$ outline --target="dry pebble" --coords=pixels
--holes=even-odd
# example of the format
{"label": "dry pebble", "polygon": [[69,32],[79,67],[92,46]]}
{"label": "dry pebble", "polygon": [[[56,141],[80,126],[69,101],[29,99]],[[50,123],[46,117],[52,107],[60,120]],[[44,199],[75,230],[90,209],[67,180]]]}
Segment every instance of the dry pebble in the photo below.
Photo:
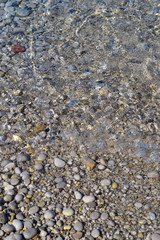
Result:
{"label": "dry pebble", "polygon": [[72,216],[74,214],[74,210],[71,208],[66,208],[63,210],[63,214],[66,216]]}
{"label": "dry pebble", "polygon": [[148,178],[158,178],[159,177],[159,173],[156,171],[152,171],[147,174]]}
{"label": "dry pebble", "polygon": [[95,201],[95,197],[91,195],[89,196],[85,195],[87,196],[85,196],[81,199],[86,203],[90,203],[94,201]]}
{"label": "dry pebble", "polygon": [[63,161],[63,160],[56,157],[54,160],[54,162],[55,166],[59,168],[63,168],[65,165],[65,161]]}
{"label": "dry pebble", "polygon": [[51,219],[55,217],[55,212],[50,210],[48,210],[44,213],[44,217],[46,220]]}
{"label": "dry pebble", "polygon": [[83,225],[81,222],[76,222],[74,225],[74,229],[77,231],[82,231],[84,226]]}
{"label": "dry pebble", "polygon": [[98,238],[100,235],[100,231],[97,229],[93,229],[91,233],[92,237],[94,238]]}
{"label": "dry pebble", "polygon": [[37,229],[35,228],[30,228],[26,230],[23,232],[24,239],[25,238],[26,239],[30,239],[34,237],[37,233]]}

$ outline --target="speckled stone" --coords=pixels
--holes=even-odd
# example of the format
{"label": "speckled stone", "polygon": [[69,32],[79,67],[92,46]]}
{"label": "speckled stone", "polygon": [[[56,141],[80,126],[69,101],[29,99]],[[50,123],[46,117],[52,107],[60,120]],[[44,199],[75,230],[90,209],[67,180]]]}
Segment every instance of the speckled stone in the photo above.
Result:
{"label": "speckled stone", "polygon": [[83,224],[80,222],[78,222],[73,225],[75,226],[73,226],[76,231],[82,231],[83,229]]}
{"label": "speckled stone", "polygon": [[18,185],[19,181],[19,179],[17,178],[11,178],[11,185],[15,186]]}
{"label": "speckled stone", "polygon": [[97,229],[93,229],[91,233],[91,236],[94,238],[98,238],[100,235],[100,231]]}
{"label": "speckled stone", "polygon": [[74,214],[74,210],[71,208],[66,208],[63,210],[63,214],[66,216],[72,216]]}
{"label": "speckled stone", "polygon": [[107,220],[109,216],[107,212],[105,212],[101,214],[101,219],[103,220]]}
{"label": "speckled stone", "polygon": [[63,168],[65,165],[65,161],[59,158],[55,157],[54,159],[54,163],[56,167],[61,168]]}
{"label": "speckled stone", "polygon": [[55,212],[51,210],[47,210],[44,214],[44,217],[46,220],[51,219],[55,217]]}

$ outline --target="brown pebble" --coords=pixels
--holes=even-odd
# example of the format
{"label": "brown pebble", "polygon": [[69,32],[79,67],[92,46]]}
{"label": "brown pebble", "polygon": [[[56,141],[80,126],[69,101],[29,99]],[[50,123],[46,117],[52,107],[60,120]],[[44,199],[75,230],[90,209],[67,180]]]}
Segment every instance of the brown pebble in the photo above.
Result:
{"label": "brown pebble", "polygon": [[81,239],[83,235],[83,233],[81,232],[77,232],[72,235],[75,240],[77,239]]}
{"label": "brown pebble", "polygon": [[19,45],[13,45],[12,47],[12,51],[15,53],[23,52],[27,49],[23,46]]}
{"label": "brown pebble", "polygon": [[82,157],[81,160],[83,164],[87,167],[88,167],[89,170],[92,170],[96,165],[95,161],[94,161],[87,157]]}

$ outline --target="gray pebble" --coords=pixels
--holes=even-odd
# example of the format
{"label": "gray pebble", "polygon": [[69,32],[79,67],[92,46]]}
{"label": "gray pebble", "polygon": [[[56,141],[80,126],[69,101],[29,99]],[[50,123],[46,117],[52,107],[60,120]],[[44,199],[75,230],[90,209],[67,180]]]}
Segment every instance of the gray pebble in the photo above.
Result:
{"label": "gray pebble", "polygon": [[136,202],[134,205],[135,207],[139,209],[140,208],[143,206],[142,203]]}
{"label": "gray pebble", "polygon": [[83,197],[83,194],[78,191],[75,191],[74,194],[76,199],[79,200]]}
{"label": "gray pebble", "polygon": [[17,10],[16,15],[20,17],[25,17],[29,15],[30,13],[30,11],[26,9],[21,9],[21,8]]}
{"label": "gray pebble", "polygon": [[67,208],[63,209],[63,214],[66,216],[70,216],[74,214],[74,210],[71,208]]}
{"label": "gray pebble", "polygon": [[23,225],[22,221],[15,219],[12,221],[12,225],[16,228],[15,229],[18,231],[23,229]]}
{"label": "gray pebble", "polygon": [[152,171],[147,174],[148,178],[158,178],[159,177],[159,173],[156,171]]}
{"label": "gray pebble", "polygon": [[4,224],[8,222],[8,218],[6,213],[2,212],[1,214],[0,212],[0,224]]}
{"label": "gray pebble", "polygon": [[95,220],[99,218],[100,217],[100,213],[96,211],[92,212],[90,215],[91,219]]}
{"label": "gray pebble", "polygon": [[34,206],[29,209],[29,214],[32,214],[30,215],[37,213],[39,211],[39,207],[38,206]]}
{"label": "gray pebble", "polygon": [[56,184],[56,188],[58,189],[63,188],[67,185],[66,184],[65,182],[60,182]]}
{"label": "gray pebble", "polygon": [[98,238],[100,235],[100,231],[97,229],[93,229],[91,233],[91,236],[94,238]]}
{"label": "gray pebble", "polygon": [[151,240],[160,240],[160,234],[154,233],[151,235]]}
{"label": "gray pebble", "polygon": [[15,197],[15,201],[18,203],[22,201],[24,197],[22,194],[18,193]]}
{"label": "gray pebble", "polygon": [[37,157],[37,161],[44,161],[46,159],[46,155],[42,153]]}
{"label": "gray pebble", "polygon": [[156,218],[156,214],[153,212],[149,212],[149,216],[150,220],[155,220]]}
{"label": "gray pebble", "polygon": [[63,182],[63,178],[61,177],[56,177],[55,180],[56,183]]}
{"label": "gray pebble", "polygon": [[79,174],[75,174],[74,177],[75,180],[79,181],[81,178],[81,176]]}
{"label": "gray pebble", "polygon": [[15,186],[18,185],[19,181],[19,179],[17,178],[11,178],[11,183],[10,181],[11,185]]}
{"label": "gray pebble", "polygon": [[21,212],[16,215],[16,219],[20,220],[24,220],[25,217],[24,214]]}
{"label": "gray pebble", "polygon": [[26,239],[30,239],[34,237],[37,233],[37,229],[35,228],[30,228],[26,230],[23,232],[24,239],[25,238]]}
{"label": "gray pebble", "polygon": [[5,202],[9,202],[13,200],[13,196],[8,194],[4,196],[4,200]]}
{"label": "gray pebble", "polygon": [[109,186],[111,184],[111,180],[107,179],[103,179],[102,181],[101,179],[101,185],[104,186]]}
{"label": "gray pebble", "polygon": [[45,195],[47,198],[51,198],[52,197],[52,193],[50,192],[46,192]]}
{"label": "gray pebble", "polygon": [[2,230],[6,233],[14,232],[15,231],[15,227],[11,224],[7,224],[9,223],[6,224],[2,226]]}
{"label": "gray pebble", "polygon": [[55,221],[51,220],[47,220],[46,224],[50,227],[53,227],[55,225]]}
{"label": "gray pebble", "polygon": [[54,163],[56,167],[61,168],[65,166],[65,161],[56,157],[54,159]]}
{"label": "gray pebble", "polygon": [[14,210],[18,209],[16,208],[18,207],[16,202],[14,201],[13,201],[8,204],[8,205],[10,209]]}
{"label": "gray pebble", "polygon": [[55,212],[50,210],[48,210],[44,213],[44,217],[46,220],[51,219],[55,217]]}
{"label": "gray pebble", "polygon": [[16,166],[14,162],[11,162],[7,164],[4,169],[6,172],[7,169],[11,170],[12,169],[16,167],[14,166]]}
{"label": "gray pebble", "polygon": [[28,219],[30,220],[26,220],[24,223],[24,227],[29,229],[30,228],[34,227],[33,226],[33,222],[32,219]]}
{"label": "gray pebble", "polygon": [[14,170],[16,175],[20,175],[22,171],[21,170],[19,167],[16,167]]}
{"label": "gray pebble", "polygon": [[41,170],[43,169],[43,165],[40,163],[36,163],[38,164],[34,164],[36,165],[34,166],[36,170],[40,171]]}
{"label": "gray pebble", "polygon": [[18,233],[13,233],[15,234],[10,234],[10,235],[4,238],[4,240],[22,240],[23,238],[23,236],[22,235]]}
{"label": "gray pebble", "polygon": [[73,234],[73,238],[76,240],[77,239],[81,239],[83,235],[83,233],[78,231],[79,232],[77,232]]}
{"label": "gray pebble", "polygon": [[83,229],[83,224],[80,222],[78,222],[74,224],[74,229],[77,231],[82,231]]}
{"label": "gray pebble", "polygon": [[41,230],[40,235],[42,237],[46,237],[47,235],[47,231]]}
{"label": "gray pebble", "polygon": [[30,156],[28,154],[24,154],[22,153],[17,156],[17,161],[20,162],[25,162],[30,160]]}
{"label": "gray pebble", "polygon": [[107,220],[109,216],[107,212],[105,212],[101,214],[101,219],[103,220]]}

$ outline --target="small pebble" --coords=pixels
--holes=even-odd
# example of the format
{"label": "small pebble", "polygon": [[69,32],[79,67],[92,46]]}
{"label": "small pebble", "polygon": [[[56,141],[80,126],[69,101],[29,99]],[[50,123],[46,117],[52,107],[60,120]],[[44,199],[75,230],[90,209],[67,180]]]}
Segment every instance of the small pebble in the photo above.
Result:
{"label": "small pebble", "polygon": [[112,188],[115,189],[118,187],[117,183],[115,181],[112,185]]}
{"label": "small pebble", "polygon": [[38,163],[34,165],[35,169],[39,171],[43,169],[43,165],[40,163]]}
{"label": "small pebble", "polygon": [[24,239],[25,238],[26,239],[30,239],[34,237],[37,233],[37,229],[35,228],[30,228],[26,230],[23,232]]}
{"label": "small pebble", "polygon": [[75,174],[74,177],[75,180],[79,181],[81,178],[81,176],[79,174]]}
{"label": "small pebble", "polygon": [[9,223],[6,224],[2,226],[2,230],[6,233],[14,232],[15,231],[15,227],[11,224],[7,224]]}
{"label": "small pebble", "polygon": [[91,195],[89,196],[85,195],[82,199],[85,203],[89,203],[95,201],[95,197]]}
{"label": "small pebble", "polygon": [[153,212],[149,212],[149,217],[151,221],[152,219],[152,221],[156,219],[156,214]]}
{"label": "small pebble", "polygon": [[54,163],[56,167],[61,168],[65,166],[65,161],[63,161],[63,160],[56,157],[55,156]]}
{"label": "small pebble", "polygon": [[103,220],[107,220],[109,216],[107,212],[105,212],[101,214],[101,219]]}
{"label": "small pebble", "polygon": [[88,167],[89,170],[93,170],[91,169],[95,168],[96,164],[94,161],[87,157],[82,157],[81,160],[83,164],[87,167]]}
{"label": "small pebble", "polygon": [[22,221],[15,219],[12,221],[12,225],[16,228],[15,229],[18,231],[23,229],[23,225]]}
{"label": "small pebble", "polygon": [[147,174],[148,178],[158,178],[159,177],[159,173],[156,171],[152,171]]}
{"label": "small pebble", "polygon": [[71,208],[66,208],[63,210],[63,214],[66,216],[72,216],[74,214],[74,210]]}
{"label": "small pebble", "polygon": [[55,217],[55,212],[51,210],[47,210],[44,214],[44,217],[46,220],[51,219]]}
{"label": "small pebble", "polygon": [[23,238],[23,236],[22,235],[18,233],[13,233],[15,234],[10,234],[10,235],[4,238],[4,240],[22,240]]}
{"label": "small pebble", "polygon": [[90,216],[91,219],[94,220],[98,219],[100,217],[100,213],[95,211],[91,213]]}
{"label": "small pebble", "polygon": [[20,17],[25,17],[29,15],[30,13],[30,11],[26,9],[21,9],[21,8],[17,10],[16,15]]}
{"label": "small pebble", "polygon": [[102,181],[101,179],[101,185],[104,186],[109,186],[111,184],[111,180],[107,179],[103,179]]}
{"label": "small pebble", "polygon": [[134,205],[135,207],[139,209],[140,208],[143,206],[142,203],[136,202]]}
{"label": "small pebble", "polygon": [[8,218],[6,213],[2,212],[1,214],[0,212],[0,224],[4,224],[8,222]]}
{"label": "small pebble", "polygon": [[44,161],[46,159],[46,155],[42,153],[37,157],[37,161]]}
{"label": "small pebble", "polygon": [[[24,154],[22,153],[17,156],[17,161],[20,162],[25,162],[30,160],[30,156],[28,154]],[[16,47],[15,50],[16,52]],[[17,51],[18,51],[18,50],[17,49]]]}
{"label": "small pebble", "polygon": [[83,194],[78,191],[75,191],[74,194],[76,199],[79,200],[83,197]]}
{"label": "small pebble", "polygon": [[30,215],[37,213],[39,211],[39,207],[38,206],[34,206],[29,209],[29,214],[32,214]]}
{"label": "small pebble", "polygon": [[81,239],[83,235],[83,233],[81,232],[77,232],[72,235],[75,240],[77,239]]}
{"label": "small pebble", "polygon": [[93,229],[91,233],[91,236],[94,238],[98,238],[100,235],[100,231],[97,229]]}
{"label": "small pebble", "polygon": [[80,222],[78,222],[73,225],[75,226],[73,226],[76,231],[82,231],[83,229],[83,224]]}

